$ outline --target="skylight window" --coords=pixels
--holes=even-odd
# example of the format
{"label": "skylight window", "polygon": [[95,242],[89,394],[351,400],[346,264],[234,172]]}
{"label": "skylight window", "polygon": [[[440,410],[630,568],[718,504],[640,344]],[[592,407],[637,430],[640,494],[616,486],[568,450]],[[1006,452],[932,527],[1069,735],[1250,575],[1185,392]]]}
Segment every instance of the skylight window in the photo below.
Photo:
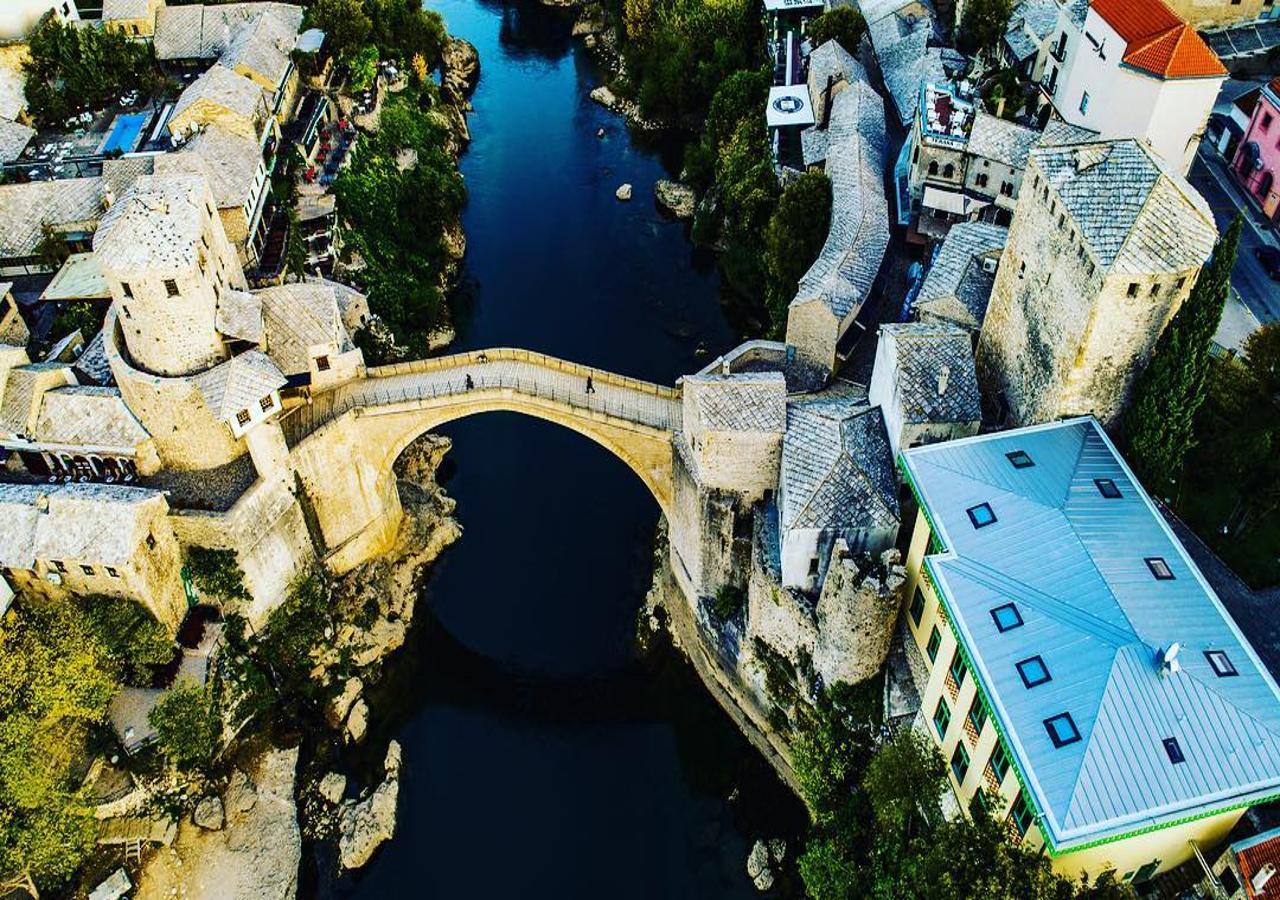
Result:
{"label": "skylight window", "polygon": [[1072,718],[1069,713],[1061,713],[1043,721],[1043,723],[1055,747],[1060,748],[1071,744],[1080,741],[1081,737]]}
{"label": "skylight window", "polygon": [[1015,469],[1033,468],[1035,464],[1031,457],[1024,450],[1018,450],[1006,454],[1006,456]]}
{"label": "skylight window", "polygon": [[1112,479],[1095,479],[1094,482],[1099,492],[1104,498],[1111,499],[1118,499],[1122,497],[1122,493]]}
{"label": "skylight window", "polygon": [[1163,746],[1172,764],[1179,764],[1185,762],[1185,757],[1176,738],[1171,737],[1163,740]]}
{"label": "skylight window", "polygon": [[989,503],[985,502],[966,510],[968,516],[975,529],[980,529],[995,523],[997,519]]}
{"label": "skylight window", "polygon": [[1219,677],[1230,677],[1239,675],[1238,671],[1225,652],[1221,650],[1211,650],[1203,652],[1214,673]]}
{"label": "skylight window", "polygon": [[1157,580],[1174,580],[1175,576],[1165,560],[1159,557],[1151,557],[1144,560],[1151,572]]}
{"label": "skylight window", "polygon": [[1025,686],[1029,689],[1050,681],[1051,677],[1042,658],[1038,655],[1021,661],[1015,664]]}
{"label": "skylight window", "polygon": [[1023,625],[1023,620],[1015,604],[1009,603],[990,610],[990,614],[994,621],[998,630],[1002,633]]}

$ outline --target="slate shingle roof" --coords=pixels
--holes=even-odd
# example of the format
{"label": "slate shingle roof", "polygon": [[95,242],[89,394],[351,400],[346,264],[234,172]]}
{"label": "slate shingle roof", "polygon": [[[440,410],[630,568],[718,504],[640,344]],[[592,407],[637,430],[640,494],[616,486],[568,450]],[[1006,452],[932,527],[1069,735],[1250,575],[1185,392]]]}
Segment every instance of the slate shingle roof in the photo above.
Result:
{"label": "slate shingle roof", "polygon": [[1105,270],[1138,273],[1186,271],[1202,264],[1211,253],[1218,232],[1211,212],[1203,198],[1181,176],[1168,169],[1144,143],[1129,139],[1113,141],[1038,148],[1030,156],[1067,210],[1099,265]]}
{"label": "slate shingle roof", "polygon": [[944,240],[937,256],[928,271],[914,305],[917,310],[934,318],[941,318],[971,329],[981,328],[995,276],[984,271],[981,258],[990,254],[999,255],[1007,241],[1008,229],[982,222],[967,222],[954,225]]}
{"label": "slate shingle roof", "polygon": [[780,516],[783,529],[891,529],[898,525],[897,483],[893,460],[880,409],[866,406],[864,392],[834,389],[787,404],[787,427],[783,442]]}
{"label": "slate shingle roof", "polygon": [[786,386],[784,377],[778,372],[757,373],[740,373],[729,376],[713,375],[694,375],[683,378],[683,395],[703,429],[714,431],[736,431],[780,434],[786,429]]}
{"label": "slate shingle roof", "polygon": [[288,376],[310,371],[309,347],[323,344],[336,344],[342,352],[352,348],[350,338],[343,326],[337,291],[333,282],[311,281],[273,286],[255,292],[254,296],[261,305],[266,341],[266,351],[274,363]]}
{"label": "slate shingle roof", "polygon": [[[904,466],[944,549],[926,559],[928,569],[969,658],[1051,845],[1062,850],[1251,803],[1280,789],[1280,690],[1096,421],[1088,417],[905,450]],[[1082,740],[1054,748],[1043,721],[1062,712],[1071,715]],[[1040,655],[1052,680],[1029,691],[1017,673],[1016,661]],[[998,633],[990,609],[1015,602],[1024,625]],[[1157,652],[1180,642],[1180,672],[1162,675],[1157,665]],[[1239,675],[1218,678],[1204,654],[1208,650],[1224,651]],[[975,530],[965,510],[985,501],[997,516],[993,524]],[[1162,557],[1175,578],[1156,581],[1144,559]],[[1170,737],[1178,740],[1186,761],[1173,765],[1162,744]],[[1099,478],[1112,480],[1122,496],[1107,500],[1094,483]],[[1027,452],[1034,466],[1015,470],[1006,453]]]}
{"label": "slate shingle roof", "polygon": [[213,59],[224,51],[241,28],[264,15],[277,20],[276,29],[296,35],[302,22],[303,10],[300,6],[275,2],[252,2],[209,5],[167,6],[158,10],[154,39],[157,58],[163,61],[172,60]]}
{"label": "slate shingle roof", "polygon": [[220,334],[232,338],[258,344],[263,343],[265,334],[262,304],[258,297],[248,292],[231,289],[224,292],[220,298],[215,315],[215,327]]}
{"label": "slate shingle roof", "polygon": [[981,407],[970,333],[964,329],[946,324],[907,323],[881,325],[879,340],[891,342],[893,363],[892,389],[904,422],[911,424],[981,422]]}
{"label": "slate shingle roof", "polygon": [[34,435],[34,441],[77,446],[134,450],[149,438],[149,434],[128,408],[117,388],[77,385],[57,388],[46,392],[42,397]]}
{"label": "slate shingle roof", "polygon": [[103,217],[94,238],[94,252],[106,270],[136,272],[140,275],[163,277],[188,272],[196,266],[208,187],[204,178],[188,174],[139,176],[126,194],[115,202]]}
{"label": "slate shingle roof", "polygon": [[287,384],[287,379],[271,359],[259,350],[249,350],[234,357],[197,376],[195,382],[207,406],[220,421],[230,422],[239,411],[250,408],[262,398]]}
{"label": "slate shingle roof", "polygon": [[262,156],[261,150],[253,139],[229,131],[212,123],[190,139],[179,152],[165,154],[155,159],[155,170],[162,173],[184,171],[202,175],[208,181],[219,209],[232,209],[245,206],[251,197],[255,185]]}
{"label": "slate shingle roof", "polygon": [[19,158],[36,133],[35,129],[19,123],[0,118],[0,163],[9,163]]}
{"label": "slate shingle roof", "polygon": [[32,255],[42,238],[42,224],[47,223],[55,229],[93,231],[103,214],[103,181],[100,176],[5,185],[0,185],[0,258],[11,258]]}
{"label": "slate shingle roof", "polygon": [[975,116],[968,143],[968,154],[1000,162],[1014,169],[1021,170],[1025,168],[1029,154],[1041,137],[1041,133],[1031,128],[993,116],[980,110]]}
{"label": "slate shingle roof", "polygon": [[143,488],[101,484],[34,485],[20,484],[0,484],[0,564],[17,568],[33,568],[35,560],[122,566],[130,563],[147,534],[151,519],[167,511],[167,503],[162,492]]}
{"label": "slate shingle roof", "polygon": [[861,307],[875,280],[888,244],[888,204],[884,189],[886,139],[883,102],[867,81],[857,80],[834,98],[827,135],[826,172],[831,181],[833,204],[829,233],[817,260],[801,279],[792,306],[813,302],[824,302],[841,322]]}
{"label": "slate shingle roof", "polygon": [[183,91],[175,105],[170,120],[176,119],[198,102],[205,101],[215,104],[247,120],[252,122],[262,106],[263,89],[251,80],[225,67],[216,65],[205,71]]}

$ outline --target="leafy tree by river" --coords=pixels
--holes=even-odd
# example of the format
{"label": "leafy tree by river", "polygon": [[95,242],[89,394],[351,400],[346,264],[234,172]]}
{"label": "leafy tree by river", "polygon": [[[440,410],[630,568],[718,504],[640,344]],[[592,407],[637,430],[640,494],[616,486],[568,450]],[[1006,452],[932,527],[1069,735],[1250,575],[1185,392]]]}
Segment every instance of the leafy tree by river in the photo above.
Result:
{"label": "leafy tree by river", "polygon": [[871,687],[836,684],[822,698],[794,741],[796,773],[814,818],[809,840],[798,862],[807,894],[815,900],[909,900],[944,897],[981,897],[985,900],[1120,900],[1134,895],[1109,872],[1093,882],[1073,882],[1052,872],[1048,856],[1009,841],[1004,825],[986,814],[980,804],[973,815],[946,822],[941,812],[941,797],[949,790],[945,764],[930,738],[906,727],[878,746],[878,707]]}
{"label": "leafy tree by river", "polygon": [[438,109],[438,94],[433,85],[424,85],[421,91],[412,88],[390,98],[384,107],[379,132],[366,136],[352,162],[335,181],[334,190],[345,229],[344,237],[368,265],[362,276],[372,311],[382,318],[413,356],[427,355],[427,334],[447,318],[442,274],[451,261],[446,246],[446,231],[455,227],[467,194],[455,160],[447,150],[450,138],[449,121]]}

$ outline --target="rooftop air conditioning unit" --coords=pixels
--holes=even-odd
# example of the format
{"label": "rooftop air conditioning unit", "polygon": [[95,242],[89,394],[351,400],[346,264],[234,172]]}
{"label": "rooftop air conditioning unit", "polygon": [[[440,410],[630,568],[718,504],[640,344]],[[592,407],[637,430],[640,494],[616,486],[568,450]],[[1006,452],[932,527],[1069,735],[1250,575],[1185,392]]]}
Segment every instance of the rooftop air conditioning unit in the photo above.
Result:
{"label": "rooftop air conditioning unit", "polygon": [[994,274],[997,270],[998,264],[998,259],[994,257],[985,257],[982,261],[982,265],[983,271],[990,274]]}

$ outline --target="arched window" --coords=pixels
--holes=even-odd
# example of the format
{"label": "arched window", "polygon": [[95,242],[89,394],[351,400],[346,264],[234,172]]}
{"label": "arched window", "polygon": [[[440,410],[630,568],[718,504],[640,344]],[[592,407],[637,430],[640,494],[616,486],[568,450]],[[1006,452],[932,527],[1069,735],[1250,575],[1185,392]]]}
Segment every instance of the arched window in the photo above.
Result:
{"label": "arched window", "polygon": [[1272,172],[1268,170],[1261,177],[1258,185],[1257,196],[1259,200],[1265,203],[1269,198],[1274,181],[1274,177]]}
{"label": "arched window", "polygon": [[939,170],[938,164],[936,160],[930,162],[928,169],[929,175],[937,175]]}
{"label": "arched window", "polygon": [[948,163],[945,167],[943,171],[943,177],[949,179],[954,178],[954,164]]}

